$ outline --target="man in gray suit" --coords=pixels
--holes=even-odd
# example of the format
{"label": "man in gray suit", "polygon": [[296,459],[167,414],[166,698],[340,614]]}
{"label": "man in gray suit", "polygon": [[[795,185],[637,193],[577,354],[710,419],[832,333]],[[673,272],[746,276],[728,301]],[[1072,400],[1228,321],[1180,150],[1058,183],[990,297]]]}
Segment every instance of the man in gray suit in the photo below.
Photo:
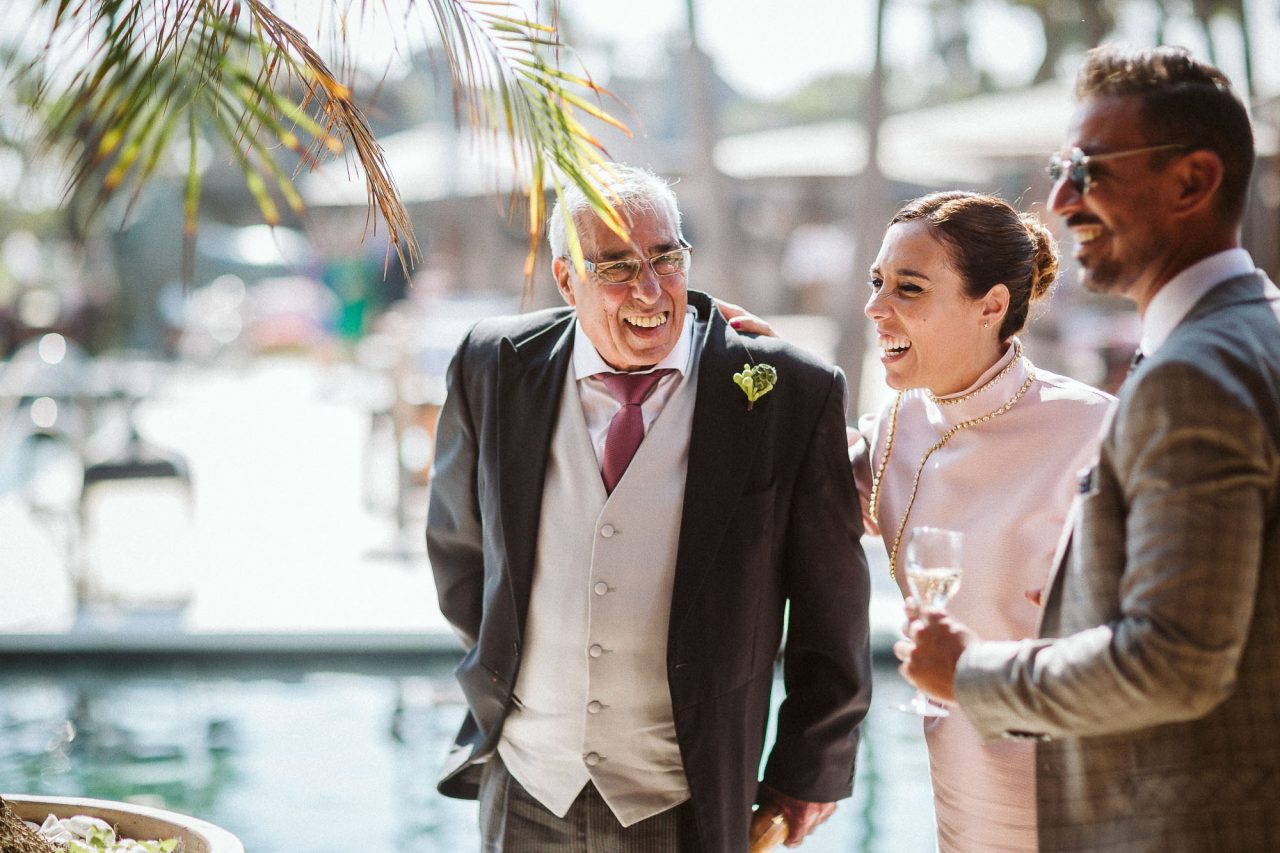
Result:
{"label": "man in gray suit", "polygon": [[[579,191],[569,190],[550,220],[553,273],[568,307],[482,321],[470,331],[451,364],[430,497],[427,542],[441,607],[467,650],[457,672],[469,709],[439,787],[445,795],[478,798],[484,850],[512,853],[743,853],[754,801],[785,814],[796,844],[851,791],[859,725],[869,703],[868,580],[844,429],[845,382],[840,371],[773,339],[751,340],[730,329],[707,295],[687,289],[691,258],[673,192],[650,172],[614,165],[603,190],[627,224],[626,238],[605,227]],[[758,781],[776,659],[785,624],[785,692],[762,786]],[[573,217],[587,260],[580,272],[568,255],[565,216]],[[750,371],[752,394],[737,385]]]}
{"label": "man in gray suit", "polygon": [[1040,640],[987,643],[939,612],[917,614],[899,651],[905,676],[939,699],[957,702],[986,737],[1036,737],[1038,817],[1041,853],[1122,851],[1272,853],[1280,849],[1280,294],[1240,246],[1239,233],[1255,151],[1246,110],[1222,73],[1175,48],[1130,52],[1101,47],[1090,53],[1080,73],[1067,150],[1053,157],[1051,204],[1073,234],[1085,288],[1132,299],[1142,320],[1141,361],[1121,390],[1095,469],[1082,475],[1073,531],[1062,545],[1066,555],[1045,584]]}

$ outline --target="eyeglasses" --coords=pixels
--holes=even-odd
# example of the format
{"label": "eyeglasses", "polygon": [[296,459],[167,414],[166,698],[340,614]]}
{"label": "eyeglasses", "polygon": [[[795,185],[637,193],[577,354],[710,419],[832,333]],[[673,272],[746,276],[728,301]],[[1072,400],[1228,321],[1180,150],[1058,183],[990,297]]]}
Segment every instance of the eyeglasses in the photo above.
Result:
{"label": "eyeglasses", "polygon": [[616,284],[625,284],[634,281],[639,275],[644,264],[648,265],[655,275],[664,277],[688,271],[691,261],[692,246],[681,241],[681,249],[665,252],[647,259],[631,259],[607,262],[583,261],[585,268],[607,283]]}
{"label": "eyeglasses", "polygon": [[1049,177],[1055,185],[1065,176],[1073,188],[1081,195],[1086,194],[1092,186],[1093,178],[1091,167],[1095,162],[1164,150],[1185,149],[1192,147],[1181,143],[1173,143],[1088,155],[1080,147],[1073,147],[1070,152],[1069,159],[1064,159],[1059,152],[1050,156],[1046,169]]}

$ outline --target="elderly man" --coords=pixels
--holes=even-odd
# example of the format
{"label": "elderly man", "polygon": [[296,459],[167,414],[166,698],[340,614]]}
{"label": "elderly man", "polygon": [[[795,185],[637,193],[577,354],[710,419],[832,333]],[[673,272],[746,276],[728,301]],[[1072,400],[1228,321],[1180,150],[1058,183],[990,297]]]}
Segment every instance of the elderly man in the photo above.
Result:
{"label": "elderly man", "polygon": [[1040,641],[984,642],[936,611],[916,618],[901,649],[906,676],[940,699],[956,701],[986,737],[1036,736],[1040,851],[1260,852],[1280,850],[1280,424],[1280,294],[1240,247],[1239,232],[1255,152],[1246,110],[1221,73],[1177,48],[1130,52],[1101,47],[1090,54],[1081,71],[1067,149],[1051,159],[1052,206],[1072,232],[1084,287],[1135,301],[1142,322],[1141,361],[1122,389],[1096,468],[1081,478],[1074,529],[1045,588]]}
{"label": "elderly man", "polygon": [[[651,173],[614,164],[602,188],[627,226],[627,239],[608,229],[577,190],[561,199],[581,238],[586,261],[581,276],[567,255],[564,220],[559,204],[549,223],[553,273],[568,307],[480,322],[454,355],[440,427],[426,536],[441,608],[467,649],[457,674],[470,707],[439,787],[447,795],[478,798],[485,851],[693,851],[743,853],[754,801],[786,815],[795,845],[851,791],[858,730],[869,701],[868,581],[844,436],[845,380],[840,372],[776,341],[743,338],[727,326],[708,296],[686,289],[691,257],[673,192]],[[758,783],[776,657],[785,628],[786,687],[763,783]]]}

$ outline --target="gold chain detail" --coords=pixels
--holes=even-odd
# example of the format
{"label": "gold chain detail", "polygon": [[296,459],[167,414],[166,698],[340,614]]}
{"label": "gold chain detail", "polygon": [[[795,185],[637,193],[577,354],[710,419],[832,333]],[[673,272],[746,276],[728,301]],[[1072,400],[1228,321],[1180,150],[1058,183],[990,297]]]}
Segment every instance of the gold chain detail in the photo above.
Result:
{"label": "gold chain detail", "polygon": [[1007,365],[997,374],[981,386],[965,394],[955,397],[939,398],[930,390],[926,388],[925,392],[930,400],[936,404],[942,406],[956,404],[972,398],[982,393],[994,385],[1011,371],[1014,366],[1022,358],[1022,349],[1020,341],[1014,340],[1014,354]]}
{"label": "gold chain detail", "polygon": [[[1029,389],[1035,378],[1034,367],[1026,360],[1027,378],[1011,399],[998,408],[982,416],[963,421],[952,426],[925,452],[917,468],[904,513],[896,532],[889,552],[890,576],[896,582],[896,563],[902,537],[917,493],[919,482],[926,464],[931,455],[945,444],[956,434],[970,427],[987,422],[1010,410]],[[878,520],[878,500],[881,481],[891,454],[903,392],[899,391],[894,403],[884,455],[872,480],[869,511],[872,518]],[[996,378],[1003,376],[1018,359],[1014,359]]]}

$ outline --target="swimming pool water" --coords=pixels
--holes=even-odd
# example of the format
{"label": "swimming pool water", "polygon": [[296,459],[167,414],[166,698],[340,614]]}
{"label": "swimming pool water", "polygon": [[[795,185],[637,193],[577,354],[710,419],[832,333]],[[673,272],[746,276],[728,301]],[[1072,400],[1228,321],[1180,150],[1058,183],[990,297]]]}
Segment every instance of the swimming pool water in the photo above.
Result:
{"label": "swimming pool water", "polygon": [[[462,714],[460,696],[449,674],[450,661],[281,662],[266,659],[218,664],[165,661],[126,666],[95,663],[5,666],[0,669],[0,791],[130,800],[190,813],[238,834],[249,853],[460,853],[477,850],[474,804],[440,797],[434,789],[436,773]],[[854,795],[802,848],[807,853],[927,853],[934,849],[927,762],[919,720],[893,708],[911,694],[891,665],[877,666],[873,707],[865,724]]]}

